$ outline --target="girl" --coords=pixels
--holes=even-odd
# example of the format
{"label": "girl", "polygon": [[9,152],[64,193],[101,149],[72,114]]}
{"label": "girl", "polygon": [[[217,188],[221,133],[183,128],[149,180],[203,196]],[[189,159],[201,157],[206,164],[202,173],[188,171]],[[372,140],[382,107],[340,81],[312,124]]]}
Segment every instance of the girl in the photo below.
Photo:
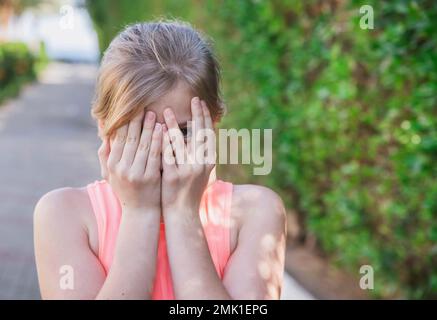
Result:
{"label": "girl", "polygon": [[[285,242],[285,212],[281,199],[270,189],[253,185],[236,185],[216,179],[214,164],[182,160],[193,157],[195,139],[201,130],[212,130],[223,115],[224,107],[219,94],[219,67],[208,42],[188,24],[176,21],[160,21],[129,26],[114,39],[105,53],[101,63],[92,114],[97,121],[102,145],[98,151],[103,180],[93,182],[82,188],[63,188],[49,192],[40,199],[35,208],[34,219],[35,252],[41,294],[44,299],[279,299],[283,275]],[[190,120],[195,124],[189,136],[187,127]],[[208,137],[205,143],[210,149],[214,147]]]}

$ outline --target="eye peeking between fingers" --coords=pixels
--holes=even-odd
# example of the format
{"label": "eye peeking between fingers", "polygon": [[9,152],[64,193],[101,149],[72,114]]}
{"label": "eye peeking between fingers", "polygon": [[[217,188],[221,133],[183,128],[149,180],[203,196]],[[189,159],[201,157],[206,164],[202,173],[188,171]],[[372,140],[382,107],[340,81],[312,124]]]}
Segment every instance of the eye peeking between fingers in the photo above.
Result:
{"label": "eye peeking between fingers", "polygon": [[188,138],[189,134],[189,128],[187,127],[181,127],[180,129],[182,133],[185,140]]}

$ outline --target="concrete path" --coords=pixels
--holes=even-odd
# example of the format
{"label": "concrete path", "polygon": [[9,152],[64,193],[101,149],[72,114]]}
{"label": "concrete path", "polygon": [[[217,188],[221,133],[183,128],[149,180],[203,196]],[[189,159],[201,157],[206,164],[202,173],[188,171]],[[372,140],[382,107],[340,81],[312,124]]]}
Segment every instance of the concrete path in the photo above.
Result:
{"label": "concrete path", "polygon": [[0,267],[0,299],[34,299],[39,297],[33,250],[32,214],[35,204],[43,194],[53,189],[66,186],[80,187],[98,177],[99,172],[96,154],[98,142],[94,125],[89,113],[96,67],[87,65],[52,64],[46,71],[38,83],[25,88],[20,97],[0,107]]}
{"label": "concrete path", "polygon": [[[42,195],[53,189],[67,186],[79,187],[100,178],[98,161],[96,151],[99,145],[95,125],[89,113],[97,67],[90,65],[73,65],[56,63],[50,65],[37,83],[27,87],[18,99],[12,100],[0,107],[0,285],[0,299],[40,299],[34,261],[33,246],[32,215],[35,204]],[[312,299],[311,295],[297,284],[290,276],[286,275],[284,283],[283,299]]]}

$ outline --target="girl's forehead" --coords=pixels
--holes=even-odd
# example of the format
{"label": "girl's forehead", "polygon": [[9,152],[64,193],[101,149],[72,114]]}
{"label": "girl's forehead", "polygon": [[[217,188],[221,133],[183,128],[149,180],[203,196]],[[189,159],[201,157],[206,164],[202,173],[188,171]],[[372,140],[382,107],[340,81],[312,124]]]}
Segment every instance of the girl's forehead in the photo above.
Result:
{"label": "girl's forehead", "polygon": [[166,108],[171,108],[175,114],[177,120],[179,124],[184,123],[191,119],[191,100],[193,96],[188,86],[180,82],[172,90],[150,105],[146,110],[152,111],[156,114],[157,118],[157,122],[164,123],[164,118],[163,113]]}

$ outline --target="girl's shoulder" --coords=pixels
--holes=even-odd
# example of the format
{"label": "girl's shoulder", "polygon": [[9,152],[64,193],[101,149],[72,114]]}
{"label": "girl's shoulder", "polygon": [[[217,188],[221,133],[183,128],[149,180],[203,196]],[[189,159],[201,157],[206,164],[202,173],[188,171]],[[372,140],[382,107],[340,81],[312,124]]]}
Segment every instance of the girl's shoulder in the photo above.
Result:
{"label": "girl's shoulder", "polygon": [[86,185],[85,187],[67,187],[55,189],[44,194],[37,203],[34,210],[34,224],[48,231],[56,229],[59,232],[71,230],[76,228],[84,230],[89,239],[91,248],[95,247],[94,241],[96,230],[96,224],[91,203],[88,194]]}
{"label": "girl's shoulder", "polygon": [[86,214],[91,205],[86,187],[75,188],[73,187],[65,187],[63,188],[59,188],[48,192],[41,197],[37,203],[35,208],[35,212],[44,215],[54,215],[58,218],[66,219],[75,218],[80,218],[83,212]]}
{"label": "girl's shoulder", "polygon": [[251,221],[256,221],[256,224],[260,225],[264,223],[274,224],[280,227],[285,224],[285,210],[283,202],[280,196],[276,192],[269,188],[263,186],[250,184],[246,184],[242,185],[233,185],[232,208],[231,210],[233,218],[236,219],[240,227],[247,224]]}

